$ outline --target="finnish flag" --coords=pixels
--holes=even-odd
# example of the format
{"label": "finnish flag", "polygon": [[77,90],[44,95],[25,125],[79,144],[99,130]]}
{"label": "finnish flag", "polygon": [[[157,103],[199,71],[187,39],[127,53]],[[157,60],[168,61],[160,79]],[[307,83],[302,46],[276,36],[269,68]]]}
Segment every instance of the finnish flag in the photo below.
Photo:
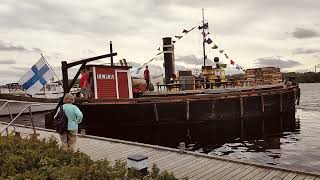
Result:
{"label": "finnish flag", "polygon": [[53,81],[54,77],[54,73],[49,67],[49,66],[46,61],[42,56],[37,63],[30,68],[18,82],[23,88],[25,90],[30,94],[32,95],[38,93],[48,82]]}

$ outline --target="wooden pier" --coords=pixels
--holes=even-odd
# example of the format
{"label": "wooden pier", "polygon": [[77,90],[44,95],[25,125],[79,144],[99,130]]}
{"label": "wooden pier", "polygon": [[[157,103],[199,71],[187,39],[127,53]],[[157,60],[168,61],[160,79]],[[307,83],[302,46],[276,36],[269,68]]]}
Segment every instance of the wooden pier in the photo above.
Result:
{"label": "wooden pier", "polygon": [[[167,170],[174,173],[176,177],[181,178],[187,177],[189,179],[252,179],[256,180],[261,179],[267,180],[276,179],[297,180],[301,179],[308,180],[320,180],[320,174],[305,172],[272,166],[246,162],[239,160],[235,160],[228,158],[209,155],[187,151],[182,153],[177,149],[163,147],[119,140],[86,135],[79,135],[78,141],[76,146],[80,151],[85,153],[95,160],[103,159],[107,159],[112,162],[116,160],[126,160],[128,155],[137,154],[142,154],[148,156],[148,162],[149,170],[154,162],[162,170]],[[39,138],[46,138],[53,136],[59,139],[59,135],[52,130],[37,128],[37,133],[40,134]],[[32,128],[20,126],[16,126],[18,132],[27,133],[32,133]],[[5,124],[0,122],[0,130],[4,128]]]}

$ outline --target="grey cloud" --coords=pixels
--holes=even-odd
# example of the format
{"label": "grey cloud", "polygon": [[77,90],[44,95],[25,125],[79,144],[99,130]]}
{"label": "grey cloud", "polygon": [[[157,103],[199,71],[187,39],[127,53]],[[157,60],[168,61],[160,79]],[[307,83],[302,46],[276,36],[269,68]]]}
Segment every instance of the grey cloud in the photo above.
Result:
{"label": "grey cloud", "polygon": [[317,32],[313,30],[302,28],[298,28],[300,27],[296,28],[292,33],[292,36],[299,39],[311,38],[320,36],[320,34]]}
{"label": "grey cloud", "polygon": [[139,5],[132,8],[131,3],[124,5],[120,3],[114,3],[110,2],[111,9],[107,10],[98,8],[109,4],[101,4],[101,2],[97,2],[95,7],[94,5],[83,3],[62,3],[45,0],[26,0],[18,3],[9,1],[5,2],[6,4],[12,8],[12,11],[0,13],[0,23],[5,24],[8,29],[16,28],[17,29],[48,30],[59,32],[73,34],[85,34],[89,35],[96,34],[103,34],[108,36],[129,34],[134,35],[142,31],[146,28],[144,24],[148,24],[148,27],[156,26],[155,22],[160,20],[164,22],[172,16],[168,9],[164,8],[161,6],[157,7],[157,4],[152,4],[143,1],[139,2]]}
{"label": "grey cloud", "polygon": [[296,54],[311,54],[320,53],[320,49],[310,49],[298,48],[292,51],[294,52],[291,53]]}
{"label": "grey cloud", "polygon": [[22,46],[18,46],[4,43],[5,42],[0,41],[0,51],[13,51],[24,52],[29,50],[27,49],[26,48]]}
{"label": "grey cloud", "polygon": [[17,78],[21,76],[21,73],[19,72],[14,71],[10,70],[0,70],[0,75],[3,79],[3,77],[7,78],[8,77],[13,78]]}
{"label": "grey cloud", "polygon": [[6,43],[2,41],[0,41],[0,51],[9,51],[24,52],[41,52],[41,49],[37,48],[33,48],[29,49],[25,47],[18,45],[14,45],[10,43]]}
{"label": "grey cloud", "polygon": [[[203,59],[198,58],[194,55],[189,55],[185,56],[177,56],[175,59],[176,62],[182,62],[189,65],[203,65]],[[211,65],[215,64],[214,63],[212,60],[208,59],[206,60],[206,64]]]}
{"label": "grey cloud", "polygon": [[0,60],[0,64],[4,64],[8,65],[12,64],[16,64],[16,61],[11,59],[7,59],[9,60]]}
{"label": "grey cloud", "polygon": [[255,60],[255,63],[256,65],[261,67],[266,66],[273,66],[281,68],[291,68],[296,66],[301,65],[301,63],[297,61],[293,60],[286,60],[274,57],[266,57],[264,58],[260,58]]}
{"label": "grey cloud", "polygon": [[31,67],[23,67],[17,66],[13,66],[9,68],[20,71],[26,71]]}
{"label": "grey cloud", "polygon": [[42,50],[38,48],[32,48],[33,51],[40,53],[42,52]]}
{"label": "grey cloud", "polygon": [[[185,24],[191,18],[182,13],[175,13],[182,7],[186,7],[195,9],[199,9],[199,15],[201,15],[201,7],[205,7],[207,13],[210,17],[214,12],[214,8],[227,9],[231,9],[237,16],[232,15],[227,19],[229,23],[222,23],[215,27],[216,31],[223,34],[228,33],[237,33],[241,30],[250,28],[250,23],[259,22],[263,19],[269,18],[273,18],[274,12],[292,14],[291,12],[299,8],[309,12],[315,9],[314,7],[319,7],[319,2],[310,0],[303,1],[293,0],[285,0],[275,3],[269,0],[249,0],[245,3],[235,0],[231,0],[227,2],[221,1],[204,0],[195,3],[195,0],[140,0],[138,5],[136,1],[129,1],[125,3],[121,3],[116,1],[111,1],[105,4],[101,4],[105,1],[97,1],[93,5],[85,1],[81,2],[71,2],[65,3],[55,2],[48,0],[25,0],[18,3],[14,1],[7,1],[2,3],[8,6],[13,10],[6,12],[0,12],[0,23],[5,24],[7,29],[17,29],[48,30],[65,33],[88,35],[96,34],[100,35],[117,36],[144,34],[146,36],[154,29],[159,28],[162,24],[177,23]],[[264,10],[265,13],[272,12],[267,15],[259,15],[260,10]],[[243,25],[245,19],[246,26]],[[98,7],[106,7],[103,9]]]}
{"label": "grey cloud", "polygon": [[140,68],[142,65],[139,63],[133,62],[129,62],[127,63],[133,67],[131,68]]}

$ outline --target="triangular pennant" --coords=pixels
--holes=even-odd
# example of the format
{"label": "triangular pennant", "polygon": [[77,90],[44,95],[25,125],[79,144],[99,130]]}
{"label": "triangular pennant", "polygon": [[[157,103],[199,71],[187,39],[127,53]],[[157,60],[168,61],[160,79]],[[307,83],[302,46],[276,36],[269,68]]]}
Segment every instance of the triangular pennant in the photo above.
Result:
{"label": "triangular pennant", "polygon": [[209,44],[211,44],[213,41],[209,38],[205,41]]}
{"label": "triangular pennant", "polygon": [[208,29],[209,25],[208,27],[208,22],[204,23],[203,27],[204,29]]}
{"label": "triangular pennant", "polygon": [[215,44],[210,48],[214,49],[218,49],[218,46]]}
{"label": "triangular pennant", "polygon": [[218,51],[222,54],[224,51],[225,50],[220,50]]}
{"label": "triangular pennant", "polygon": [[185,29],[181,32],[184,33],[188,33],[189,31]]}
{"label": "triangular pennant", "polygon": [[230,64],[234,65],[235,62],[232,60],[230,60]]}
{"label": "triangular pennant", "polygon": [[175,36],[175,38],[180,39],[184,36]]}
{"label": "triangular pennant", "polygon": [[207,35],[207,33],[206,32],[202,32],[202,34],[205,38]]}

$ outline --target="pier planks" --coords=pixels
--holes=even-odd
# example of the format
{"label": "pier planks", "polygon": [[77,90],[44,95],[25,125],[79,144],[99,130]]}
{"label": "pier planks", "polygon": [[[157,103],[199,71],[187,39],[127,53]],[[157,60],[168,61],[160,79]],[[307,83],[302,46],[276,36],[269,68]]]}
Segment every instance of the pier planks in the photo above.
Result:
{"label": "pier planks", "polygon": [[[293,171],[281,168],[253,164],[229,159],[189,152],[181,154],[178,150],[174,149],[131,142],[90,136],[79,136],[76,146],[79,150],[89,155],[93,160],[107,159],[114,163],[117,160],[126,160],[127,156],[133,154],[140,153],[148,156],[148,164],[149,170],[154,162],[162,170],[167,170],[174,173],[176,177],[181,178],[187,177],[189,179],[253,179],[251,180],[260,179],[268,180],[285,179],[289,180],[308,179],[312,180],[316,179],[320,179],[320,175],[303,172]],[[53,136],[59,139],[59,135],[49,130],[42,129],[38,128],[37,133],[40,133],[40,138],[47,138]],[[18,126],[18,131],[29,132],[29,128]],[[4,124],[0,124],[0,129],[4,129]]]}

